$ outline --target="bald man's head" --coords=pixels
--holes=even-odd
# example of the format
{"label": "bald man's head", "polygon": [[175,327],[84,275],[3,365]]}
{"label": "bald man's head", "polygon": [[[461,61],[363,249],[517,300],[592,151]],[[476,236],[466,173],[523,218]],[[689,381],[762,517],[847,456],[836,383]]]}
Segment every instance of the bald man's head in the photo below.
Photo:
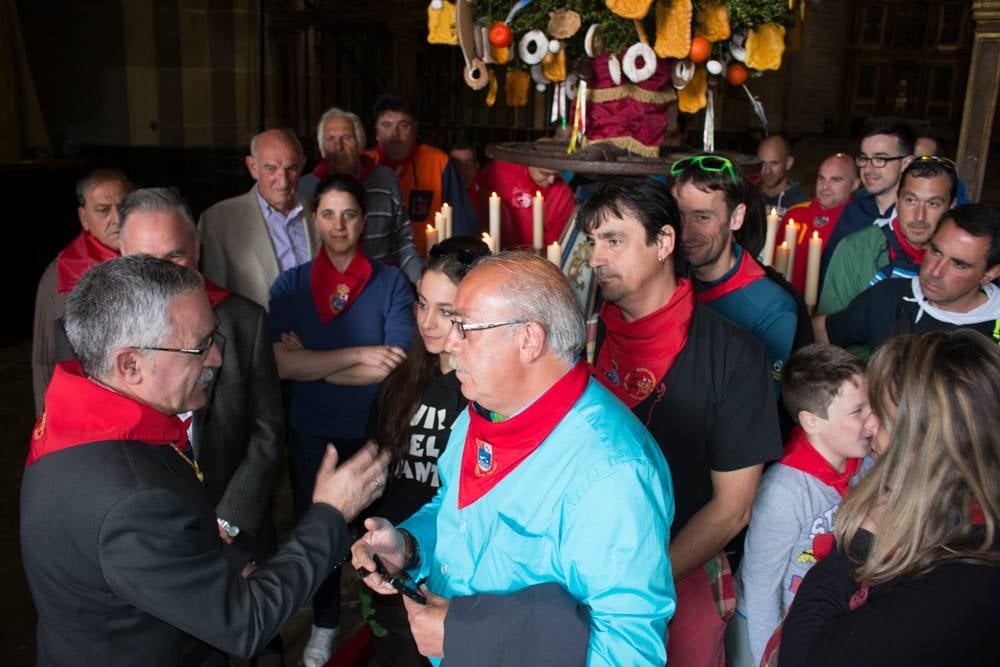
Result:
{"label": "bald man's head", "polygon": [[827,209],[835,207],[847,199],[858,188],[860,183],[857,173],[857,169],[853,158],[843,153],[838,153],[827,158],[822,162],[817,176],[816,187],[817,199],[822,207]]}
{"label": "bald man's head", "polygon": [[287,216],[297,205],[297,184],[304,162],[302,147],[297,137],[291,132],[281,129],[271,129],[256,135],[250,145],[251,155],[245,158],[246,165],[251,175],[257,183],[258,190],[267,203],[276,210]]}
{"label": "bald man's head", "polygon": [[784,191],[788,186],[787,173],[794,163],[794,159],[791,154],[791,146],[787,139],[779,135],[771,135],[763,140],[758,147],[757,155],[761,162],[761,184],[765,193],[770,196],[774,196]]}

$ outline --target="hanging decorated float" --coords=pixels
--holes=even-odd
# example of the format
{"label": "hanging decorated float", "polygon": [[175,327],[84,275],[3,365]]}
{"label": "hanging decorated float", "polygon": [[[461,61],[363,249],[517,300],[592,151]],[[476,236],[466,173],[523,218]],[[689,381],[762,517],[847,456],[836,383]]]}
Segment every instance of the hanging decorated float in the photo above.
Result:
{"label": "hanging decorated float", "polygon": [[531,90],[551,91],[551,120],[571,132],[566,152],[608,143],[634,156],[659,157],[668,131],[668,107],[674,103],[681,114],[705,113],[704,149],[714,151],[715,95],[723,85],[744,89],[763,125],[767,123],[761,106],[746,84],[763,71],[781,68],[786,28],[805,18],[807,0],[517,0],[433,0],[428,7],[428,42],[459,45],[465,59],[463,78],[472,89],[485,91],[485,103],[492,107],[501,89],[508,106],[526,106]]}

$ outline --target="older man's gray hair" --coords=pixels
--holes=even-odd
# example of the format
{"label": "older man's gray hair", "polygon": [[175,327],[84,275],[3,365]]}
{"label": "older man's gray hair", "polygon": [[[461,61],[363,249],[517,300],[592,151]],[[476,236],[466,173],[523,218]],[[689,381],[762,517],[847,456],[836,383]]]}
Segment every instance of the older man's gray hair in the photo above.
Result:
{"label": "older man's gray hair", "polygon": [[105,182],[112,181],[120,182],[124,185],[126,190],[131,190],[134,186],[124,172],[114,168],[99,168],[88,173],[77,182],[76,189],[76,195],[79,207],[84,207],[86,204],[86,194],[94,187]]}
{"label": "older man's gray hair", "polygon": [[268,132],[276,132],[280,134],[290,143],[295,147],[300,157],[304,157],[304,152],[300,141],[297,135],[289,129],[283,128],[275,128],[270,130],[266,130],[255,135],[251,139],[249,147],[251,156],[256,160],[258,158],[257,153],[258,141],[261,136]]}
{"label": "older man's gray hair", "polygon": [[582,350],[585,342],[585,325],[579,303],[561,270],[550,262],[530,252],[516,251],[508,251],[484,257],[475,263],[472,271],[488,265],[506,274],[497,286],[497,293],[508,305],[507,318],[540,323],[545,332],[547,346],[567,363],[572,363]]}
{"label": "older man's gray hair", "polygon": [[69,295],[66,306],[65,329],[70,342],[86,373],[98,379],[109,379],[112,375],[115,351],[125,347],[162,347],[172,334],[168,311],[172,300],[179,295],[202,288],[202,278],[195,272],[167,261],[143,255],[116,258],[98,265],[86,273]]}
{"label": "older man's gray hair", "polygon": [[324,142],[324,127],[327,121],[333,118],[347,118],[352,123],[356,140],[359,147],[360,151],[364,151],[366,147],[366,135],[360,118],[356,114],[341,109],[337,107],[332,107],[322,114],[318,122],[317,127],[317,140],[320,153],[323,157],[326,157],[323,146]]}
{"label": "older man's gray hair", "polygon": [[120,237],[124,238],[125,229],[129,216],[135,213],[155,213],[159,212],[178,213],[189,224],[191,233],[196,233],[197,229],[192,212],[177,190],[173,188],[144,188],[132,192],[123,199],[118,207]]}

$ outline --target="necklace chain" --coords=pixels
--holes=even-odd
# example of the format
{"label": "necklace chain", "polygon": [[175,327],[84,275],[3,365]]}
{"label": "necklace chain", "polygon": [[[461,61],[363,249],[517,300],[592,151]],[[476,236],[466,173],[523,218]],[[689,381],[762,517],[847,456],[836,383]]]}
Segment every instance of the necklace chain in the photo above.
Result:
{"label": "necklace chain", "polygon": [[186,462],[190,465],[200,482],[204,483],[204,475],[196,461],[192,458],[188,456],[179,448],[175,442],[171,442],[170,445],[175,452]]}

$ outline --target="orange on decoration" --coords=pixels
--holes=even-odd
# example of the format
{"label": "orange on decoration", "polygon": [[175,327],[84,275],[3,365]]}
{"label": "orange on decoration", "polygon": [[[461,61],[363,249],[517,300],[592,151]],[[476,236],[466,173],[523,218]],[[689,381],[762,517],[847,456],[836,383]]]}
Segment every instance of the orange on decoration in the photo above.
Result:
{"label": "orange on decoration", "polygon": [[496,22],[489,28],[489,40],[491,45],[498,48],[503,48],[509,46],[513,40],[513,35],[509,26],[503,22]]}
{"label": "orange on decoration", "polygon": [[734,62],[729,65],[727,72],[727,79],[730,84],[734,86],[739,86],[745,83],[748,78],[748,70],[744,65]]}
{"label": "orange on decoration", "polygon": [[696,36],[692,38],[691,43],[689,58],[692,62],[699,63],[706,61],[710,55],[711,49],[711,43],[705,38],[701,36]]}

